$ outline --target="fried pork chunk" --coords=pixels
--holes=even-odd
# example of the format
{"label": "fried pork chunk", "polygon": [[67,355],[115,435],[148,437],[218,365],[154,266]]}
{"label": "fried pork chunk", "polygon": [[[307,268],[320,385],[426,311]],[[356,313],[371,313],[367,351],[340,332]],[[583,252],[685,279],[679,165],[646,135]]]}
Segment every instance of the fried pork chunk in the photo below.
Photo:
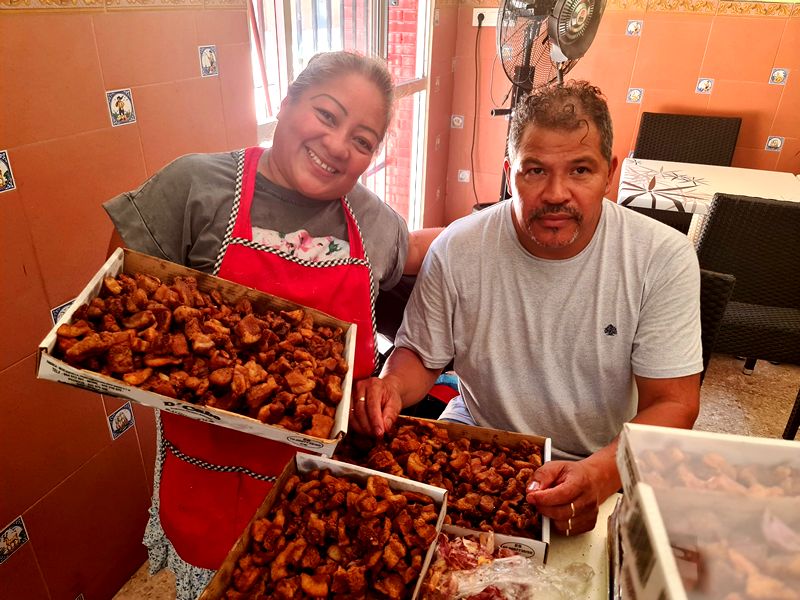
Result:
{"label": "fried pork chunk", "polygon": [[300,309],[287,311],[256,310],[247,298],[233,304],[224,302],[219,293],[200,291],[193,277],[177,277],[169,284],[153,276],[139,273],[132,276],[123,273],[115,277],[105,277],[99,296],[77,309],[71,323],[61,325],[57,331],[56,355],[71,365],[120,379],[131,385],[173,398],[243,414],[290,430],[328,439],[333,426],[336,407],[343,398],[342,381],[347,371],[342,329],[315,325],[312,315]]}
{"label": "fried pork chunk", "polygon": [[280,498],[265,517],[254,521],[251,527],[251,538],[247,552],[238,558],[230,586],[224,597],[229,600],[272,598],[280,599],[325,598],[354,600],[368,598],[397,600],[411,597],[429,546],[437,536],[436,525],[438,513],[432,499],[419,493],[393,491],[384,477],[370,476],[365,485],[346,478],[335,476],[325,469],[291,476],[281,492]]}
{"label": "fried pork chunk", "polygon": [[540,514],[525,499],[525,490],[535,471],[542,463],[541,448],[527,441],[515,447],[463,438],[453,440],[446,429],[429,422],[401,418],[394,429],[381,440],[362,439],[349,434],[338,446],[335,454],[336,458],[383,472],[402,476],[446,489],[449,493],[446,522],[462,527],[505,534],[538,537],[541,532]]}

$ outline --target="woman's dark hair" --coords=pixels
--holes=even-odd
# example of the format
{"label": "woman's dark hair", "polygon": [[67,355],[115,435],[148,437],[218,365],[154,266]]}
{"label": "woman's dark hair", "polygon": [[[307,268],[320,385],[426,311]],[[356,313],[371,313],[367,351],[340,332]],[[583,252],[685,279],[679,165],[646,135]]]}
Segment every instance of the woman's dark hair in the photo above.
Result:
{"label": "woman's dark hair", "polygon": [[600,151],[610,165],[612,156],[613,132],[611,116],[605,99],[600,89],[585,81],[571,80],[562,84],[552,84],[534,89],[520,101],[514,112],[508,138],[508,154],[513,161],[525,130],[530,125],[551,129],[572,131],[583,126],[588,130],[587,120],[592,122],[597,128],[600,135]]}
{"label": "woman's dark hair", "polygon": [[386,115],[385,125],[382,136],[386,133],[393,114],[394,94],[394,83],[392,77],[387,68],[385,61],[377,57],[368,57],[352,51],[334,51],[316,54],[309,61],[304,69],[289,86],[287,96],[290,101],[295,101],[308,89],[318,84],[351,74],[359,74],[374,84],[383,96]]}

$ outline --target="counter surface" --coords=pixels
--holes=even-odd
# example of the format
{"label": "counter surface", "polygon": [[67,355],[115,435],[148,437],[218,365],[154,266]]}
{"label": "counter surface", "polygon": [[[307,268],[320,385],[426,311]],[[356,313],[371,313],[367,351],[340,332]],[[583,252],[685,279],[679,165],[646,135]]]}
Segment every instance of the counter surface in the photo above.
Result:
{"label": "counter surface", "polygon": [[584,562],[594,569],[595,575],[591,582],[590,592],[586,600],[607,600],[609,596],[609,585],[607,539],[608,518],[613,511],[620,494],[614,494],[605,501],[600,507],[596,526],[592,531],[573,537],[566,537],[553,531],[548,552],[547,566],[563,568],[573,562]]}

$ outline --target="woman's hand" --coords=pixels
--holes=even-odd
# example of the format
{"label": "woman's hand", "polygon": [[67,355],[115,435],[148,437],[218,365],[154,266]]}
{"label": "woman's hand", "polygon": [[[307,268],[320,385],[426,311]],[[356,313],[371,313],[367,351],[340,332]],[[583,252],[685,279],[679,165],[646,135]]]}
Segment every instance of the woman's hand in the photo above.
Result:
{"label": "woman's hand", "polygon": [[389,430],[395,422],[402,408],[402,400],[397,386],[392,383],[392,378],[388,377],[384,379],[374,377],[356,382],[351,404],[350,423],[358,433],[373,435],[379,437]]}
{"label": "woman's hand", "polygon": [[596,471],[583,461],[574,462],[568,461],[549,461],[536,470],[533,483],[528,485],[526,499],[538,509],[539,513],[550,518],[557,530],[568,536],[584,533],[593,530],[597,520],[599,505],[605,498],[600,499],[599,484]]}

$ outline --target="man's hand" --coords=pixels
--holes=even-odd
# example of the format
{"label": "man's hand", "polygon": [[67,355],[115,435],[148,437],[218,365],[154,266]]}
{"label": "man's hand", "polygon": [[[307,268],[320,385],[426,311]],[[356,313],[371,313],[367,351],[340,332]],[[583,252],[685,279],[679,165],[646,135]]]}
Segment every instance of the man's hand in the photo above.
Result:
{"label": "man's hand", "polygon": [[596,523],[599,505],[601,501],[596,471],[583,461],[574,462],[568,461],[549,461],[536,470],[533,482],[528,486],[526,499],[538,509],[539,513],[550,518],[557,530],[569,536],[584,533],[593,529]]}
{"label": "man's hand", "polygon": [[369,434],[379,437],[389,430],[396,420],[402,408],[402,402],[400,394],[396,386],[392,384],[392,379],[371,378],[356,382],[351,404],[350,423],[357,432],[364,434]]}
{"label": "man's hand", "polygon": [[383,368],[380,378],[372,378],[359,381],[355,384],[351,405],[350,423],[357,432],[381,437],[396,421],[401,409],[419,402],[431,388],[442,369],[427,369],[421,360],[412,350],[400,347],[394,349]]}

